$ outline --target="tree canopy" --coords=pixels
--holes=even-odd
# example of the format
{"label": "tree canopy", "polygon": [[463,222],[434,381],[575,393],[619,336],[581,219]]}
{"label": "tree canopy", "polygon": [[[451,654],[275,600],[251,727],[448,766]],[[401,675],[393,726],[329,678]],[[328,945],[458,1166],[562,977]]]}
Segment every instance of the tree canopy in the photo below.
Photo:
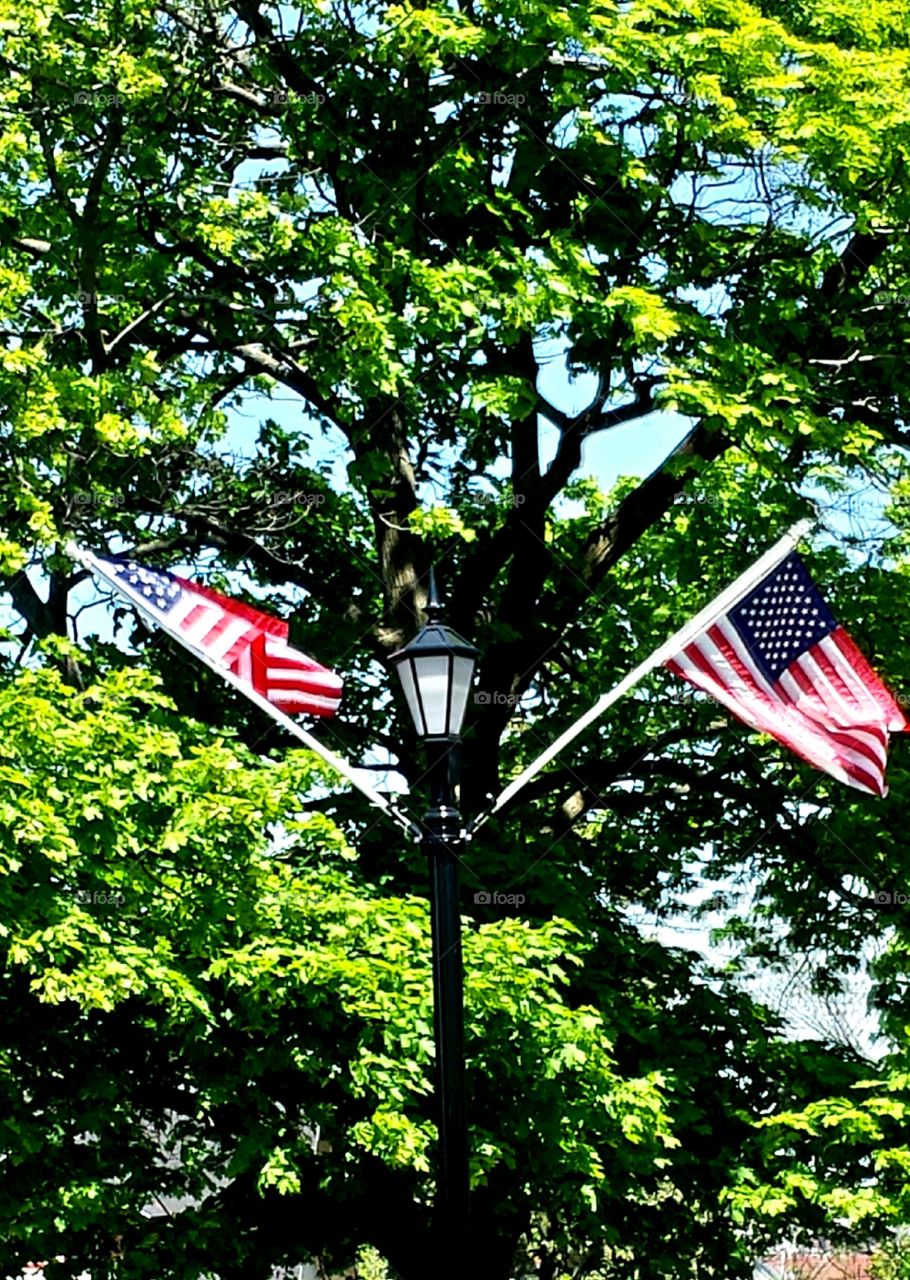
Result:
{"label": "tree canopy", "polygon": [[[910,12],[897,0],[621,0],[547,6],[510,0],[414,5],[102,1],[0,6],[0,582],[10,609],[0,675],[2,1122],[0,1228],[6,1269],[48,1256],[47,1276],[252,1278],[312,1256],[339,1270],[369,1244],[405,1280],[433,1274],[428,1231],[434,1149],[428,932],[421,856],[207,672],[116,604],[117,644],[98,593],[62,550],[68,538],[184,571],[290,617],[299,645],[347,677],[343,713],[319,732],[358,765],[388,760],[419,806],[424,765],[384,661],[420,625],[428,565],[438,564],[450,623],[483,654],[462,751],[468,815],[798,516],[818,517],[812,568],[845,626],[903,699],[908,581]],[[464,867],[473,1233],[477,1279],[750,1276],[753,1257],[787,1232],[881,1241],[906,1218],[907,947],[904,744],[893,745],[889,798],[877,803],[841,788],[657,675],[524,791],[470,846]],[[822,991],[859,965],[867,938],[882,938],[875,993],[889,1056],[878,1066],[826,1041],[795,1038],[741,986],[740,969],[808,955]],[[591,475],[585,451],[621,437],[646,456],[659,414],[674,411],[687,432],[654,471],[606,486]],[[691,913],[693,900],[720,917],[735,960],[723,968],[647,924]],[[519,911],[474,900],[490,888],[524,895]]]}

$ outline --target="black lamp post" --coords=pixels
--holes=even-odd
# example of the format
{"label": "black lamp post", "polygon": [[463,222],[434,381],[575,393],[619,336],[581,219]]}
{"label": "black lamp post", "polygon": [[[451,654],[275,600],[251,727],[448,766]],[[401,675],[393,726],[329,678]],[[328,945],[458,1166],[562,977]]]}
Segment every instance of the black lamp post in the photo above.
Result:
{"label": "black lamp post", "polygon": [[435,1275],[442,1280],[468,1280],[470,1269],[467,1246],[469,1178],[464,1076],[463,979],[458,892],[458,861],[463,841],[457,791],[460,767],[458,744],[476,663],[477,650],[438,620],[441,610],[431,570],[426,611],[428,622],[409,644],[389,658],[397,670],[416,730],[426,747],[431,804],[425,818],[423,844],[428,857],[430,872],[439,1153],[437,1182]]}

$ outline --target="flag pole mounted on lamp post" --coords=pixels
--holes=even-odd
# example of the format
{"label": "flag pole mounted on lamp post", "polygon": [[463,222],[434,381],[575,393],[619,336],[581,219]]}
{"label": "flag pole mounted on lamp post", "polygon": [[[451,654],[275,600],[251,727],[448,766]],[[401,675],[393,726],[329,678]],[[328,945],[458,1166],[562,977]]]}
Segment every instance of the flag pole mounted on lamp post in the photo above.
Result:
{"label": "flag pole mounted on lamp post", "polygon": [[160,610],[151,607],[150,601],[113,569],[119,567],[115,562],[102,559],[69,540],[64,549],[71,558],[116,589],[156,626],[185,648],[226,683],[241,693],[287,731],[324,760],[332,769],[349,782],[374,805],[416,839],[421,839],[421,830],[386,797],[377,791],[357,770],[255,689],[249,679],[240,678],[222,662],[215,661],[204,648],[188,639]]}
{"label": "flag pole mounted on lamp post", "polygon": [[468,831],[468,839],[492,816],[504,808],[521,789],[589,725],[644,678],[692,640],[713,620],[740,599],[791,552],[812,527],[812,520],[801,520],[792,526],[788,532],[715,599],[684,626],[655,650],[581,716],[506,786],[490,808],[476,818]]}
{"label": "flag pole mounted on lamp post", "polygon": [[463,972],[458,887],[458,864],[464,841],[458,794],[460,771],[459,740],[477,659],[477,650],[439,620],[442,610],[431,569],[425,625],[409,644],[389,658],[399,677],[418,735],[426,749],[430,806],[423,823],[423,846],[429,861],[439,1150],[437,1176],[434,1274],[444,1280],[465,1280],[470,1275],[468,1222],[469,1174],[464,1068]]}

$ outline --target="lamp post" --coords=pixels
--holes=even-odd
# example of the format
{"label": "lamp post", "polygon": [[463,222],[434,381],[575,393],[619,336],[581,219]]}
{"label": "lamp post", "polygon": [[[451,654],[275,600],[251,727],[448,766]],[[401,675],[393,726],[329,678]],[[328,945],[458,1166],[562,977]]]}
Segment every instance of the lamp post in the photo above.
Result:
{"label": "lamp post", "polygon": [[467,1280],[471,1273],[467,1257],[468,1205],[468,1152],[464,1078],[463,978],[458,891],[458,861],[463,842],[458,797],[460,762],[458,745],[477,658],[477,650],[438,619],[442,611],[431,570],[426,610],[428,622],[408,645],[391,656],[419,737],[426,748],[430,806],[424,820],[423,846],[429,861],[433,967],[434,1012],[439,1148],[437,1183],[435,1248],[438,1252],[434,1274],[445,1280]]}

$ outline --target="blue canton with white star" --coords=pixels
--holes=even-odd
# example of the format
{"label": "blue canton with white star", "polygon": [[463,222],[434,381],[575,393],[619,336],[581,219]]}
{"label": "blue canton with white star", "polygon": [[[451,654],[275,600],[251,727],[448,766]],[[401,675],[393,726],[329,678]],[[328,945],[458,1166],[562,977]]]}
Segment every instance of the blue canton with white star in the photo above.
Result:
{"label": "blue canton with white star", "polygon": [[108,562],[114,569],[114,576],[120,579],[136,593],[144,597],[150,604],[163,613],[168,612],[181,597],[182,587],[169,574],[156,571],[130,560],[126,561]]}
{"label": "blue canton with white star", "polygon": [[802,654],[837,628],[838,624],[798,555],[794,553],[789,556],[750,593],[731,610],[728,616],[761,671],[773,683]]}

